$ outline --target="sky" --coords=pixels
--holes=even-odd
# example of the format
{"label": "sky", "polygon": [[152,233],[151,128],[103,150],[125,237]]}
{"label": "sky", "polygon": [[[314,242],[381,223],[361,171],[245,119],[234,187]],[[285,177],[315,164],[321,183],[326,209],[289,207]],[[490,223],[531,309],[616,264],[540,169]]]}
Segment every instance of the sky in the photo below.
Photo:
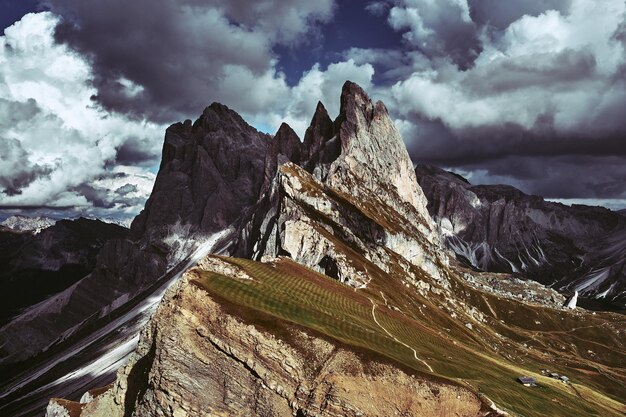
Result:
{"label": "sky", "polygon": [[302,137],[319,99],[334,117],[338,113],[340,88],[347,79],[361,84],[373,98],[383,100],[402,135],[414,163],[428,163],[458,172],[477,184],[503,183],[558,201],[626,209],[626,3],[622,0],[398,0],[380,1],[300,0],[164,0],[156,2],[149,0],[0,0],[0,217],[15,213],[61,217],[87,216],[126,220],[137,214],[150,193],[159,164],[164,132],[168,125],[186,119],[195,120],[206,106],[216,101],[233,108],[258,129],[273,133],[284,120]]}

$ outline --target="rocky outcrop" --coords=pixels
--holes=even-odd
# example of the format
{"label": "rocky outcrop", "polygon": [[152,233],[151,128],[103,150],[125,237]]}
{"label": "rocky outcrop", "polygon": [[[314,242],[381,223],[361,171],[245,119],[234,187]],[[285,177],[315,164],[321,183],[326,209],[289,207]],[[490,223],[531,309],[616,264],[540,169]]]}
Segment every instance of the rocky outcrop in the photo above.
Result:
{"label": "rocky outcrop", "polygon": [[380,101],[373,103],[362,89],[354,83],[346,82],[342,91],[340,113],[336,121],[337,137],[341,145],[341,156],[331,165],[327,181],[329,186],[352,195],[357,200],[362,197],[370,199],[372,195],[377,195],[382,203],[393,207],[408,218],[414,218],[424,234],[428,234],[429,216],[425,207],[427,202],[421,190],[416,183],[411,161],[402,139],[389,116],[385,105]]}
{"label": "rocky outcrop", "polygon": [[604,307],[611,306],[622,308],[626,305],[626,221],[619,214],[600,207],[570,206],[549,202],[538,196],[527,195],[513,187],[502,185],[484,185],[474,186],[462,177],[431,166],[418,165],[416,171],[418,182],[428,198],[428,210],[438,224],[448,246],[467,264],[485,271],[512,272],[568,293],[578,290],[582,297],[591,298],[604,302]]}
{"label": "rocky outcrop", "polygon": [[282,123],[275,136],[271,141],[265,157],[265,164],[263,176],[263,185],[261,189],[261,195],[267,192],[277,172],[278,166],[290,161],[300,163],[303,159],[303,147],[297,134],[286,123]]}
{"label": "rocky outcrop", "polygon": [[213,102],[193,125],[190,120],[170,126],[166,132],[162,161],[153,190],[144,209],[133,222],[131,229],[131,238],[158,241],[168,234],[167,228],[176,223],[193,226],[193,232],[209,234],[223,229],[231,224],[244,209],[257,201],[262,183],[266,150],[270,141],[270,136],[259,132],[248,124],[234,111],[221,104]]}

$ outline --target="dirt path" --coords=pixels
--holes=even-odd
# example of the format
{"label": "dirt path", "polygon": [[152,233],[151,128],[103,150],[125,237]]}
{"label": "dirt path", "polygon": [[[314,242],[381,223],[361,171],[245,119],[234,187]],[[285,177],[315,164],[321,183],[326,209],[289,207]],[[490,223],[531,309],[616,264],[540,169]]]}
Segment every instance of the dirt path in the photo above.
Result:
{"label": "dirt path", "polygon": [[377,306],[375,302],[371,298],[372,308],[372,316],[376,324],[390,337],[395,341],[400,344],[412,350],[415,359],[425,365],[430,371],[430,372],[434,372],[433,368],[424,360],[418,357],[416,350],[407,344],[403,342],[398,339],[383,327],[378,321],[376,317],[375,310]]}

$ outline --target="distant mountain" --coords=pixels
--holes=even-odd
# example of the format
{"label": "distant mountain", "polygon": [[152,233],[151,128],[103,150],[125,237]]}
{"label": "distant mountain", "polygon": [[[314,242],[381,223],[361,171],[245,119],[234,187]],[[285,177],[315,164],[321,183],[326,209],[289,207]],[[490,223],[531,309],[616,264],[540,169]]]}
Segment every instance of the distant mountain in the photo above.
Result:
{"label": "distant mountain", "polygon": [[44,229],[54,225],[56,221],[53,219],[46,217],[31,217],[20,215],[13,215],[0,223],[0,225],[4,226],[18,232],[31,232],[35,234],[39,233]]}
{"label": "distant mountain", "polygon": [[[18,233],[11,229],[0,230],[0,284],[4,290],[0,292],[0,323],[4,322],[20,310],[36,303],[51,295],[67,288],[86,275],[94,269],[97,254],[107,240],[126,236],[128,230],[119,226],[106,223],[96,220],[81,219],[74,220],[60,220],[36,233],[23,232]],[[33,226],[41,226],[46,223],[36,218],[31,223],[25,216],[20,216],[18,220],[13,220],[8,224],[19,225],[22,229]],[[27,229],[33,232],[38,229]]]}
{"label": "distant mountain", "polygon": [[416,170],[417,178],[429,201],[428,208],[430,213],[443,230],[447,246],[469,265],[484,271],[512,272],[537,281],[568,294],[579,291],[582,298],[592,299],[596,308],[626,308],[626,219],[617,213],[604,208],[578,205],[569,206],[546,201],[541,197],[528,195],[513,187],[504,185],[472,185],[459,175],[426,165],[417,165]]}

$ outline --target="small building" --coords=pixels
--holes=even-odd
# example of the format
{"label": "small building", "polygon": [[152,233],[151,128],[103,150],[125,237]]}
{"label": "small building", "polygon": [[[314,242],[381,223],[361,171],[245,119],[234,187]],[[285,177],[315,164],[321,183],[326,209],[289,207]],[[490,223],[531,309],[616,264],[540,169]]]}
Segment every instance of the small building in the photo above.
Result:
{"label": "small building", "polygon": [[527,376],[523,376],[518,378],[518,381],[525,386],[533,387],[536,386],[536,380],[532,377]]}
{"label": "small building", "polygon": [[560,375],[557,373],[552,372],[550,373],[549,374],[550,377],[555,379],[559,379]]}
{"label": "small building", "polygon": [[563,375],[558,378],[562,381],[562,382],[567,383],[569,382],[569,378],[567,376]]}

